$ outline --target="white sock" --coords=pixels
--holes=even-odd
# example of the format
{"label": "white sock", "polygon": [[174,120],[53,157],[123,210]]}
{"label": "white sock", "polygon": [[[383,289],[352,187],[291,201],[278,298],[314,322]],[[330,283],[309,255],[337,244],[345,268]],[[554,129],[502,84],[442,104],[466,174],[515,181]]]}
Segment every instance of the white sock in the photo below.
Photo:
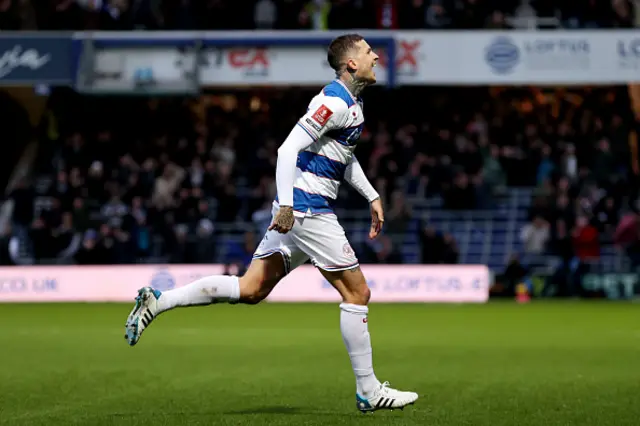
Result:
{"label": "white sock", "polygon": [[226,302],[233,303],[237,303],[240,296],[239,280],[237,276],[208,276],[197,280],[185,286],[171,290],[163,292],[158,301],[159,312],[163,312],[181,306],[208,305],[214,303]]}
{"label": "white sock", "polygon": [[380,384],[374,373],[372,359],[372,350],[369,331],[368,333],[368,306],[343,303],[339,305],[341,310],[340,325],[343,338],[349,355],[356,380],[357,393],[364,397],[368,397]]}

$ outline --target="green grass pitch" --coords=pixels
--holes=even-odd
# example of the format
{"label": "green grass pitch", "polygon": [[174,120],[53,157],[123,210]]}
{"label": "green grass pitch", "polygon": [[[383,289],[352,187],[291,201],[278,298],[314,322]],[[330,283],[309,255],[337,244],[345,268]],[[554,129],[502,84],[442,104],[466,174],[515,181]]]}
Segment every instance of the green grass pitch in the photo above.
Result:
{"label": "green grass pitch", "polygon": [[123,326],[131,304],[102,304],[0,305],[0,425],[20,426],[121,425],[416,425],[619,426],[640,424],[640,305],[630,303],[574,302],[533,302],[528,305],[501,302],[484,305],[371,305],[370,324],[377,376],[398,388],[417,391],[421,399],[407,409],[363,415],[355,409],[354,381],[339,329],[339,308],[333,304],[306,305],[266,304],[253,307],[221,305],[175,310],[158,317],[135,348],[125,344]]}

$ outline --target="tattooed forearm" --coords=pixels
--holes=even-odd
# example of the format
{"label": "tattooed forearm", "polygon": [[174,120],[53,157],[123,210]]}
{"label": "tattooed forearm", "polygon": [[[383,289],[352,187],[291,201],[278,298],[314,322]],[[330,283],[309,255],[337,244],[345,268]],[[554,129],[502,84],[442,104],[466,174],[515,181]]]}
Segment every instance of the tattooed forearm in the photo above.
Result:
{"label": "tattooed forearm", "polygon": [[294,222],[294,216],[292,207],[284,206],[286,207],[281,207],[276,218],[276,224],[281,227],[285,229],[292,229]]}

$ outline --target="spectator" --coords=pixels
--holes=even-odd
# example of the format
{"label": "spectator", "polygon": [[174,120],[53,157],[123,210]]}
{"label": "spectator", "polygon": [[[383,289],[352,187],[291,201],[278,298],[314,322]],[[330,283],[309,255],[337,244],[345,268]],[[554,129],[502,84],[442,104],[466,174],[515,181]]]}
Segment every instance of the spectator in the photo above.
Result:
{"label": "spectator", "polygon": [[24,179],[20,179],[14,189],[10,193],[8,197],[14,201],[14,206],[12,220],[14,224],[21,227],[25,227],[30,225],[34,218],[34,205],[33,201],[35,196],[33,189]]}
{"label": "spectator", "polygon": [[119,226],[113,228],[115,264],[131,264],[136,263],[137,243],[132,237],[131,233],[127,230]]}
{"label": "spectator", "polygon": [[441,263],[446,264],[458,264],[459,254],[456,242],[451,234],[445,234],[443,240],[443,246],[444,250],[441,256]]}
{"label": "spectator", "polygon": [[165,167],[161,176],[156,179],[152,199],[153,205],[160,210],[164,210],[173,206],[174,202],[173,196],[178,188],[178,186],[184,176],[184,170],[173,164],[169,164]]}
{"label": "spectator", "polygon": [[206,264],[211,263],[215,261],[216,249],[216,241],[214,235],[214,225],[208,218],[202,218],[198,223],[196,228],[195,255],[195,263]]}
{"label": "spectator", "polygon": [[576,220],[576,225],[572,232],[573,244],[576,257],[582,261],[593,260],[599,258],[600,254],[599,233],[595,226],[589,223],[588,217],[583,216],[578,216]]}
{"label": "spectator", "polygon": [[484,155],[483,162],[483,168],[482,172],[484,177],[484,182],[492,189],[492,193],[502,193],[506,187],[506,177],[503,169],[500,163],[499,148],[497,145],[491,145],[489,151]]}
{"label": "spectator", "polygon": [[598,231],[613,235],[615,227],[618,222],[618,207],[613,197],[609,195],[602,199],[598,203],[594,208],[593,215]]}
{"label": "spectator", "polygon": [[598,151],[594,158],[594,177],[599,185],[606,185],[616,171],[616,164],[617,162],[610,148],[609,142],[605,137],[598,142],[597,149]]}
{"label": "spectator", "polygon": [[526,30],[531,30],[537,28],[537,14],[535,9],[531,5],[529,0],[521,0],[519,5],[516,9],[514,14],[513,25],[515,29]]}
{"label": "spectator", "polygon": [[473,209],[476,205],[476,200],[475,189],[473,185],[470,181],[468,175],[461,171],[458,171],[452,184],[445,184],[443,195],[445,208],[457,210]]}
{"label": "spectator", "polygon": [[492,289],[492,293],[496,293],[501,296],[512,297],[515,295],[515,290],[517,285],[523,282],[523,281],[528,275],[528,270],[521,264],[517,255],[512,255],[502,275],[496,278],[497,284],[496,289]]}
{"label": "spectator", "polygon": [[575,146],[572,144],[568,144],[565,149],[561,162],[560,168],[563,175],[567,177],[571,182],[575,182],[578,177],[578,159],[577,161]]}
{"label": "spectator", "polygon": [[6,225],[0,233],[0,265],[6,266],[24,264],[24,259],[21,258],[19,253],[20,249],[20,238],[11,231],[13,231],[10,225]]}
{"label": "spectator", "polygon": [[622,217],[616,229],[614,236],[614,242],[618,248],[623,250],[630,260],[633,268],[637,271],[640,266],[640,217],[635,213],[628,213]]}
{"label": "spectator", "polygon": [[551,149],[549,145],[544,145],[542,152],[542,159],[539,164],[538,168],[537,177],[537,183],[540,184],[550,178],[555,169],[555,165],[551,158]]}
{"label": "spectator", "polygon": [[507,29],[508,27],[505,16],[500,10],[495,10],[487,19],[486,28],[489,29],[496,30]]}
{"label": "spectator", "polygon": [[388,234],[394,245],[399,247],[405,237],[409,223],[412,217],[412,212],[409,204],[400,190],[395,190],[392,195],[391,208],[386,211],[385,218],[385,233]]}
{"label": "spectator", "polygon": [[328,30],[328,21],[331,8],[331,2],[327,0],[313,0],[308,2],[307,2],[302,11],[300,17],[302,26],[305,28],[315,30]]}
{"label": "spectator", "polygon": [[573,226],[574,215],[569,204],[569,197],[565,194],[560,194],[557,198],[555,209],[552,216],[554,226],[552,234],[553,242],[553,251],[564,260],[567,261],[573,257],[573,244],[570,237],[570,230]]}
{"label": "spectator", "polygon": [[33,222],[29,231],[29,237],[31,242],[34,259],[44,259],[53,257],[56,254],[51,252],[52,242],[51,231],[48,229],[46,224],[42,217],[38,217]]}
{"label": "spectator", "polygon": [[393,241],[387,234],[382,234],[374,241],[367,241],[363,247],[363,252],[361,256],[366,263],[391,264],[398,264],[402,263],[402,256],[398,249],[398,247],[394,245]]}
{"label": "spectator", "polygon": [[[452,24],[453,19],[452,18],[453,11],[451,10],[453,7],[452,3],[442,0],[433,0],[428,3],[426,14],[426,25],[423,27],[434,29],[442,29],[449,28]],[[416,16],[418,20],[422,15],[418,15],[416,10]],[[418,24],[415,28],[420,28],[423,26]]]}
{"label": "spectator", "polygon": [[256,236],[252,230],[249,230],[244,233],[242,242],[232,242],[227,248],[226,263],[231,264],[238,264],[247,267],[251,261],[253,253],[257,247]]}
{"label": "spectator", "polygon": [[99,250],[97,246],[97,232],[94,230],[87,230],[84,235],[81,246],[74,256],[76,263],[80,265],[97,265],[106,263],[103,255],[104,253]]}
{"label": "spectator", "polygon": [[440,263],[440,258],[444,244],[443,238],[440,236],[432,226],[427,226],[422,229],[420,237],[422,258],[421,259],[421,264],[436,264]]}
{"label": "spectator", "polygon": [[536,216],[531,223],[525,225],[521,232],[521,239],[524,245],[525,252],[529,254],[542,254],[545,250],[550,237],[549,223],[541,216]]}
{"label": "spectator", "polygon": [[256,29],[273,29],[276,22],[277,12],[276,6],[272,0],[257,0],[254,11],[254,18]]}
{"label": "spectator", "polygon": [[74,226],[72,213],[68,212],[64,212],[61,216],[61,225],[52,231],[53,241],[57,257],[64,259],[68,259],[73,257],[79,247],[81,238],[79,233],[76,234],[76,229]]}

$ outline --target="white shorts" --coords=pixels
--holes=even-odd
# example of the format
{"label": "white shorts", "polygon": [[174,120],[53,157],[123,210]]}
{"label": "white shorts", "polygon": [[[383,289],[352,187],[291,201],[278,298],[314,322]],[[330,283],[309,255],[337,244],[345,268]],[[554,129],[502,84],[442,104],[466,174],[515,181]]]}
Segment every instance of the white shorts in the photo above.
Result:
{"label": "white shorts", "polygon": [[[348,241],[344,230],[335,215],[320,214],[306,217],[295,217],[294,227],[286,234],[282,234],[274,230],[267,231],[252,258],[263,258],[279,252],[283,257],[285,265],[285,274],[290,272],[310,259],[313,265],[323,270],[330,271],[338,271],[350,269],[356,267],[359,263],[354,251]],[[272,220],[278,209],[275,205],[272,211]]]}

